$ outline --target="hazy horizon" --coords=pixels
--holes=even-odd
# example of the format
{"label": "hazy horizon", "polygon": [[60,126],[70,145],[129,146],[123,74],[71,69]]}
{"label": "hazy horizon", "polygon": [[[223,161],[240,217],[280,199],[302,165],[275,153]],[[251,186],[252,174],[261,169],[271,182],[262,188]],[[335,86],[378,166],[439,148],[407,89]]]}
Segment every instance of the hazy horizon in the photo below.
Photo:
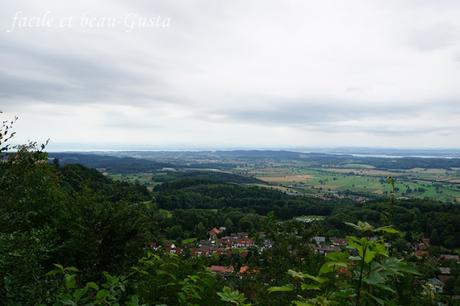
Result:
{"label": "hazy horizon", "polygon": [[412,148],[408,149],[398,148],[342,147],[333,147],[327,148],[323,147],[309,148],[302,148],[288,147],[284,148],[278,147],[269,147],[263,148],[249,147],[217,148],[168,148],[146,149],[112,149],[108,148],[66,149],[46,149],[51,153],[86,153],[103,154],[107,153],[108,155],[120,153],[148,153],[160,153],[169,152],[173,153],[188,152],[221,152],[244,151],[249,152],[254,151],[269,152],[267,151],[278,152],[288,152],[330,154],[377,157],[410,157],[433,158],[460,158],[460,149],[452,148]]}

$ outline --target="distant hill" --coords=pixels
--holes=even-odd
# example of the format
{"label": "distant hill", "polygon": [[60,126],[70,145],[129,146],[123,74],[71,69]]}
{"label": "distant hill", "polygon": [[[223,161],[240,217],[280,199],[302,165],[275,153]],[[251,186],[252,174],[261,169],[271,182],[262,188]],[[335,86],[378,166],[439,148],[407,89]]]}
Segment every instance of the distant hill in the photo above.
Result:
{"label": "distant hill", "polygon": [[[206,182],[215,182],[238,183],[248,184],[253,183],[264,183],[254,177],[249,177],[218,171],[209,171],[202,169],[194,169],[198,167],[194,164],[187,166],[168,163],[138,158],[128,157],[119,157],[89,153],[49,153],[49,159],[58,159],[61,165],[79,164],[88,167],[106,171],[110,173],[125,174],[132,174],[146,172],[157,172],[163,169],[173,169],[179,171],[166,171],[167,175],[157,177],[157,180],[167,182],[179,180],[196,180]],[[205,165],[199,165],[203,168]]]}
{"label": "distant hill", "polygon": [[210,169],[231,170],[234,166],[234,160],[261,161],[271,160],[276,161],[297,160],[308,162],[311,167],[341,167],[348,164],[366,164],[379,169],[398,169],[427,168],[439,168],[443,169],[460,168],[460,158],[394,157],[356,156],[344,154],[314,153],[307,153],[288,151],[264,150],[234,150],[232,151],[204,151],[192,152],[188,151],[162,152],[158,151],[130,152],[104,153],[104,155],[96,153],[50,153],[50,158],[58,158],[62,164],[77,163],[94,168],[104,168],[110,172],[123,173],[131,173],[148,172],[165,168],[200,169],[204,171]]}
{"label": "distant hill", "polygon": [[379,169],[401,169],[424,168],[439,168],[446,169],[460,167],[460,158],[420,157],[378,157],[356,156],[344,154],[312,153],[306,153],[287,151],[255,150],[238,150],[234,151],[216,151],[214,155],[226,158],[255,159],[290,160],[298,160],[309,161],[315,166],[340,166],[351,163],[363,164],[367,164]]}
{"label": "distant hill", "polygon": [[127,174],[128,173],[135,173],[152,171],[168,167],[173,167],[171,164],[136,158],[128,157],[118,157],[88,153],[49,153],[49,157],[52,159],[58,159],[61,164],[80,164],[92,168],[104,168],[107,172]]}

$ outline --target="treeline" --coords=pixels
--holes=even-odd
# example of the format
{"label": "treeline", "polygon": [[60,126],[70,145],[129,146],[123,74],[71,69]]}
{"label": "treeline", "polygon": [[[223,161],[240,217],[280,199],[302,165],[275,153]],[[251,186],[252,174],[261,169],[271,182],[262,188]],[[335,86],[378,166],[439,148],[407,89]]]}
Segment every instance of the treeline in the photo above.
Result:
{"label": "treeline", "polygon": [[157,182],[165,182],[163,183],[175,182],[179,180],[184,181],[196,181],[220,183],[230,183],[247,184],[264,183],[256,178],[252,177],[237,175],[235,174],[217,171],[191,170],[184,170],[182,171],[165,171],[159,172],[153,174],[153,179]]}
{"label": "treeline", "polygon": [[[270,188],[223,183],[217,183],[199,180],[181,180],[176,182],[166,183],[158,186],[154,189],[157,193],[156,199],[160,207],[168,210],[197,208],[204,209],[212,209],[237,208],[244,212],[252,212],[263,215],[273,212],[275,216],[281,219],[289,219],[296,216],[308,214],[323,215],[327,215],[331,214],[334,205],[340,204],[340,201],[328,202],[323,201],[317,198],[310,197],[290,196],[282,192]],[[343,202],[350,202],[346,200]]]}
{"label": "treeline", "polygon": [[362,205],[340,206],[336,207],[332,213],[325,220],[325,225],[332,236],[340,234],[349,233],[349,228],[343,222],[356,222],[359,220],[364,220],[372,224],[378,225],[393,224],[403,231],[407,232],[408,240],[412,240],[411,236],[431,238],[432,244],[450,249],[454,249],[460,247],[460,205],[448,204],[426,200],[402,200],[392,204],[388,201],[370,202]]}

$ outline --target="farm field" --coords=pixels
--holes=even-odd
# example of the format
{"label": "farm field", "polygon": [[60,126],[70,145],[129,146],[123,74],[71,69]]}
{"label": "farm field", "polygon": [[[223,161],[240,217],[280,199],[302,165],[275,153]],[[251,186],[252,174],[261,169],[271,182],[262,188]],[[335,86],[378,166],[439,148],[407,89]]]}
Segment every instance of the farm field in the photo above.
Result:
{"label": "farm field", "polygon": [[286,175],[284,176],[276,176],[270,177],[272,176],[266,176],[260,177],[258,178],[262,180],[269,183],[288,183],[303,182],[307,180],[309,180],[313,178],[313,176],[309,175]]}
{"label": "farm field", "polygon": [[[66,157],[71,161],[79,160],[97,168],[106,169],[103,173],[115,179],[145,185],[152,191],[157,185],[178,180],[207,180],[230,183],[255,185],[279,190],[292,195],[311,195],[321,197],[355,198],[360,201],[373,198],[387,197],[391,190],[386,178],[390,176],[396,179],[395,189],[397,198],[424,198],[447,202],[460,203],[460,159],[424,158],[367,158],[344,155],[318,154],[307,154],[291,152],[261,151],[224,151],[222,152],[161,152],[121,153],[116,157],[101,157],[96,155],[91,159],[87,154],[83,157],[74,154]],[[133,167],[133,160],[137,161],[137,167]]]}
{"label": "farm field", "polygon": [[404,198],[427,198],[460,203],[460,188],[458,171],[448,171],[441,169],[418,169],[391,171],[374,169],[370,167],[350,168],[329,168],[293,169],[288,167],[286,168],[272,168],[269,172],[267,168],[260,171],[255,170],[252,174],[261,180],[270,184],[290,189],[294,191],[307,194],[328,195],[348,195],[365,196],[366,194],[370,196],[386,196],[391,191],[391,187],[387,184],[387,177],[392,176],[396,178],[396,183],[395,188],[397,197]]}
{"label": "farm field", "polygon": [[116,173],[118,174],[109,174],[108,176],[113,179],[117,181],[125,181],[133,184],[137,183],[147,187],[151,192],[155,186],[159,184],[159,182],[155,182],[152,178],[152,173],[140,173],[126,174],[122,174]]}

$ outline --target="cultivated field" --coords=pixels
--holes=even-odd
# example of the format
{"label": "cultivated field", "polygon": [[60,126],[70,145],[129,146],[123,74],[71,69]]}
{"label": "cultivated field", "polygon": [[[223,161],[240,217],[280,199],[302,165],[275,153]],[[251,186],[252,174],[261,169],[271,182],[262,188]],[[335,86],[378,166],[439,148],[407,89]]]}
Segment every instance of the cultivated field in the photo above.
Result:
{"label": "cultivated field", "polygon": [[257,177],[261,180],[271,183],[292,183],[303,182],[307,180],[311,179],[314,177],[311,175],[286,175],[284,176],[267,176]]}
{"label": "cultivated field", "polygon": [[392,189],[387,182],[387,176],[396,177],[396,196],[401,197],[429,198],[443,201],[460,202],[460,178],[457,170],[447,171],[443,169],[417,169],[389,171],[376,169],[359,164],[360,168],[306,168],[278,167],[270,169],[254,169],[252,174],[261,180],[275,186],[287,188],[292,192],[309,194],[352,195],[388,196]]}

